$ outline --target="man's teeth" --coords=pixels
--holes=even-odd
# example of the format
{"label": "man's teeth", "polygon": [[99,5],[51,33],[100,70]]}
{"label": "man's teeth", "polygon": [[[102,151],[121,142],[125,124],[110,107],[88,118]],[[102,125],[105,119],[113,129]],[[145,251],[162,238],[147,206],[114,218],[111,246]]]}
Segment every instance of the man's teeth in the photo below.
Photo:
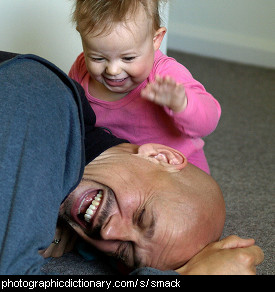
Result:
{"label": "man's teeth", "polygon": [[91,219],[95,213],[98,207],[99,206],[102,199],[102,191],[99,191],[99,192],[94,199],[88,208],[85,213],[84,218],[87,223],[90,223]]}

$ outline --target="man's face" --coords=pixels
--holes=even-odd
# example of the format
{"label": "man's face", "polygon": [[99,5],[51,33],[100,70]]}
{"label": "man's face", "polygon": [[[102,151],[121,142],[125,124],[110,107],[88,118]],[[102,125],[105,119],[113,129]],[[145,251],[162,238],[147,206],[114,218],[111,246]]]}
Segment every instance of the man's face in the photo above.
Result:
{"label": "man's face", "polygon": [[[187,201],[182,200],[182,188],[175,177],[178,171],[166,170],[161,163],[154,163],[155,156],[145,158],[143,155],[138,154],[138,146],[128,144],[111,148],[102,154],[86,167],[82,181],[76,190],[71,193],[61,207],[60,213],[83,238],[103,252],[121,258],[129,267],[148,266],[163,269],[176,268],[198,251],[196,244],[189,244],[186,240],[189,231],[186,227],[183,219],[187,216],[196,218],[194,206]],[[184,204],[185,215],[181,213],[180,204]],[[188,257],[183,257],[184,252]]]}

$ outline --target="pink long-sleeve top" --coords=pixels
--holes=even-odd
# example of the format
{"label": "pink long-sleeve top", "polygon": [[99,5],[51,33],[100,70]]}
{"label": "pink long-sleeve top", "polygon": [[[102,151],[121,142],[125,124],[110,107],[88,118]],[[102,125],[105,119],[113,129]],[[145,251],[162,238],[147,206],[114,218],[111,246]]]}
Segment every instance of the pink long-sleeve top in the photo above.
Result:
{"label": "pink long-sleeve top", "polygon": [[[86,68],[83,52],[78,56],[69,73],[70,77],[80,83],[84,89],[89,102],[96,114],[97,121],[95,126],[105,127],[111,130],[113,134],[118,137],[126,139],[134,144],[141,145],[145,143],[155,143],[167,145],[180,151],[192,162],[192,155],[203,149],[204,141],[201,139],[214,131],[219,121],[221,113],[221,109],[217,100],[210,94],[205,89],[202,84],[195,80],[187,69],[181,64],[174,59],[165,55],[159,49],[155,55],[155,61],[151,72],[147,79],[123,98],[117,101],[103,101],[92,96],[89,92],[88,88],[90,76]],[[156,75],[165,76],[170,76],[176,81],[183,84],[186,94],[188,102],[186,109],[184,111],[177,113],[172,112],[169,108],[157,105],[142,98],[140,94],[142,89],[150,82],[154,81]],[[193,164],[199,164],[198,161]]]}

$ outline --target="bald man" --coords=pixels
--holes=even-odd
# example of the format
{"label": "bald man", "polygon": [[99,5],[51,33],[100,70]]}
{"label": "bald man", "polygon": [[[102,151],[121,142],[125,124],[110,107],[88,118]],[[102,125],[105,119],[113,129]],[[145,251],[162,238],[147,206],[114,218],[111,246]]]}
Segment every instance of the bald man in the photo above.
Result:
{"label": "bald man", "polygon": [[[254,273],[255,267],[263,258],[261,250],[255,246],[253,240],[242,240],[238,238],[219,246],[224,252],[216,259],[217,245],[208,246],[200,252],[202,248],[220,236],[224,222],[224,204],[220,190],[213,179],[188,163],[183,155],[177,151],[159,144],[132,145],[109,134],[106,130],[95,127],[95,115],[87,103],[81,87],[70,79],[54,65],[45,60],[33,55],[23,55],[19,56],[0,54],[0,59],[6,59],[0,66],[0,142],[0,154],[1,158],[0,177],[1,200],[0,219],[0,274],[40,274],[44,259],[37,252],[50,245],[54,235],[57,218],[59,213],[73,226],[78,233],[95,246],[107,253],[122,258],[127,265],[133,268],[141,267],[141,273],[147,265],[160,270],[175,269],[180,273],[191,273],[210,264],[212,273],[218,269],[234,273]],[[238,255],[244,253],[248,255],[250,264]],[[232,269],[232,259],[236,260],[239,268]],[[187,264],[199,261],[193,268]],[[186,265],[182,266],[189,258],[193,257]]]}
{"label": "bald man", "polygon": [[217,184],[209,175],[187,162],[186,158],[178,151],[163,145],[155,144],[145,144],[141,146],[129,144],[121,144],[121,145],[108,149],[86,166],[83,178],[79,186],[70,194],[61,207],[61,214],[84,239],[102,251],[124,260],[127,265],[135,268],[143,266],[148,266],[163,270],[179,268],[209,243],[218,240],[222,233],[225,216],[225,207],[221,191]]}

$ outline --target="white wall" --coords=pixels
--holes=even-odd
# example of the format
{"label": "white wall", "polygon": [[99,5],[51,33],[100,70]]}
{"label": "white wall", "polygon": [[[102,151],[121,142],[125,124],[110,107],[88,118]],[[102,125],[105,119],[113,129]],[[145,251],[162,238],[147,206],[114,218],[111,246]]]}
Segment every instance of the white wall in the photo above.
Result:
{"label": "white wall", "polygon": [[[82,47],[80,38],[71,21],[71,16],[74,0],[0,0],[0,50],[21,53],[31,53],[39,55],[53,62],[67,73],[78,54],[82,51]],[[163,12],[165,24],[167,23],[168,5]],[[167,39],[165,39],[161,49],[166,53],[166,47]]]}
{"label": "white wall", "polygon": [[275,0],[170,0],[168,48],[186,52],[252,64],[275,68]]}
{"label": "white wall", "polygon": [[168,39],[169,20],[169,8],[170,6],[168,1],[167,3],[163,4],[161,9],[161,13],[162,23],[161,25],[166,27],[167,28],[167,32],[163,40],[161,45],[160,50],[165,54],[167,53]]}
{"label": "white wall", "polygon": [[[164,41],[161,49],[165,52],[167,47],[173,49],[214,57],[275,68],[275,0],[169,0],[170,6],[166,6],[163,13],[166,26],[169,24],[168,44]],[[74,0],[0,0],[0,50],[4,50],[21,53],[34,53],[50,60],[67,72],[76,57],[82,50],[80,38],[70,20]],[[170,10],[168,22],[168,10]]]}
{"label": "white wall", "polygon": [[76,56],[81,52],[81,42],[78,34],[70,21],[71,9],[73,0],[0,0],[0,50],[10,51],[18,53],[33,53],[48,59],[60,67],[67,73]]}

